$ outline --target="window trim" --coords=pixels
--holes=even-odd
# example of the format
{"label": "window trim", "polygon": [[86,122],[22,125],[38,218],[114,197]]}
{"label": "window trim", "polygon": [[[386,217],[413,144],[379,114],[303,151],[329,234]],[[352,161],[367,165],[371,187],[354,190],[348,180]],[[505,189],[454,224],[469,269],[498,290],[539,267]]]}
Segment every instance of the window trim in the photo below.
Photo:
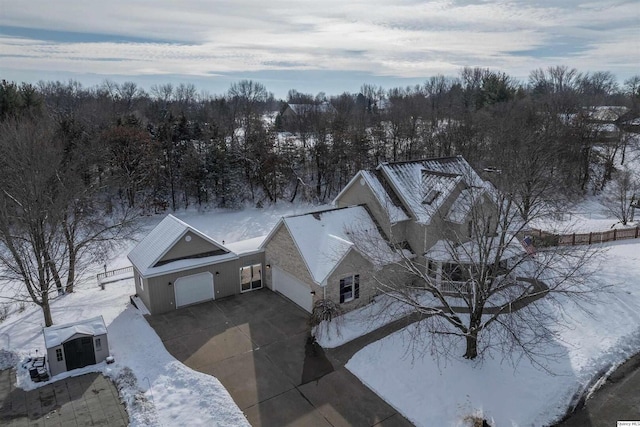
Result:
{"label": "window trim", "polygon": [[[360,298],[360,274],[352,274],[344,277],[339,280],[339,299],[341,304],[350,302]],[[345,295],[351,292],[351,296],[348,300]],[[346,290],[347,286],[349,287],[349,291]],[[346,282],[349,281],[349,283]]]}

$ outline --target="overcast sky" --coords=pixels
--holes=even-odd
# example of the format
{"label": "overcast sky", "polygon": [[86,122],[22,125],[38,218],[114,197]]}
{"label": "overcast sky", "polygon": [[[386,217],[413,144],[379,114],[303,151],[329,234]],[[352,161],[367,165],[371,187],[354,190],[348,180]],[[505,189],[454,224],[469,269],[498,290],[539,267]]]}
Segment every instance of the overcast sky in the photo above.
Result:
{"label": "overcast sky", "polygon": [[489,67],[525,80],[532,69],[562,64],[584,71],[612,71],[621,81],[640,72],[640,0],[602,0],[589,2],[576,0],[459,1],[367,0],[269,0],[153,0],[143,1],[121,0],[0,0],[0,78],[18,81],[57,80],[76,79],[87,85],[97,84],[107,78],[118,81],[132,80],[147,88],[152,84],[188,82],[212,93],[224,93],[231,83],[246,78],[261,81],[277,96],[284,97],[291,87],[303,92],[336,94],[345,91],[357,91],[362,83],[378,84],[386,88],[423,82],[427,77],[437,74],[454,75],[464,66]]}

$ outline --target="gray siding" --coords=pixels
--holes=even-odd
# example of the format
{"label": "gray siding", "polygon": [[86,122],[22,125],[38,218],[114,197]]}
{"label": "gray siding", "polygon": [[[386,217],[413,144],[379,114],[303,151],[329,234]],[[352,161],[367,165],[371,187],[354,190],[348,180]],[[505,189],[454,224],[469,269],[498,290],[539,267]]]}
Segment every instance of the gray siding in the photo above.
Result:
{"label": "gray siding", "polygon": [[[177,259],[201,254],[221,249],[221,248],[214,244],[191,232],[187,232],[160,260],[161,261]],[[188,236],[192,239],[187,242],[186,239]]]}
{"label": "gray siding", "polygon": [[149,310],[150,304],[150,299],[148,281],[147,279],[142,278],[138,270],[134,266],[134,280],[136,293],[143,302]]}
{"label": "gray siding", "polygon": [[174,283],[178,278],[204,272],[209,272],[213,275],[214,281],[214,291],[215,299],[233,295],[240,293],[240,268],[244,266],[256,264],[263,264],[263,272],[264,270],[264,252],[260,252],[252,254],[244,255],[237,259],[230,260],[215,264],[181,271],[167,274],[160,276],[149,278],[145,284],[145,288],[149,293],[149,303],[147,307],[152,314],[158,314],[167,312],[175,309],[175,302]]}

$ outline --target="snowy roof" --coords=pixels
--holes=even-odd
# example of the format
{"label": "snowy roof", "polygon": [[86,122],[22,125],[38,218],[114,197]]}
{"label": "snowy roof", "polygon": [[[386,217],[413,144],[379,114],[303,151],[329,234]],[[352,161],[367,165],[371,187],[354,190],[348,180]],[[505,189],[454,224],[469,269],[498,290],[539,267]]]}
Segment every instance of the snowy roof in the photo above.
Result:
{"label": "snowy roof", "polygon": [[593,107],[587,112],[588,117],[592,120],[596,121],[611,122],[618,120],[618,119],[629,111],[628,107],[622,106],[599,106]]}
{"label": "snowy roof", "polygon": [[481,186],[485,184],[480,177],[462,157],[445,157],[445,158],[421,160],[407,162],[387,163],[382,163],[378,168],[391,184],[407,207],[415,217],[417,222],[423,224],[429,224],[433,216],[438,210],[444,201],[447,200],[460,182],[464,182],[469,186]]}
{"label": "snowy roof", "polygon": [[62,344],[77,334],[89,336],[97,336],[107,334],[107,329],[102,316],[98,316],[96,317],[67,324],[50,326],[50,327],[43,328],[43,332],[46,348],[50,348],[58,346]]}
{"label": "snowy roof", "polygon": [[357,182],[361,184],[367,184],[383,209],[388,213],[390,221],[392,224],[410,219],[406,212],[404,210],[399,200],[391,195],[384,186],[377,175],[376,171],[360,170],[335,198],[333,203],[335,204],[345,191]]}
{"label": "snowy roof", "polygon": [[[214,245],[228,252],[231,252],[222,245],[203,233],[182,221],[172,215],[168,215],[145,237],[134,247],[128,255],[129,259],[139,272],[145,277],[179,269],[197,266],[212,262],[229,258],[229,253],[203,258],[186,259],[169,263],[161,266],[155,267],[156,264],[188,231],[204,239]],[[231,254],[231,258],[237,255]]]}
{"label": "snowy roof", "polygon": [[433,216],[438,210],[444,201],[448,199],[459,183],[463,182],[466,187],[483,187],[487,185],[462,156],[452,157],[431,159],[405,162],[385,163],[378,166],[378,170],[382,171],[401,199],[416,218],[417,222],[423,224],[429,224]]}
{"label": "snowy roof", "polygon": [[[496,253],[500,247],[497,236],[493,241],[488,241],[481,246],[474,240],[459,244],[449,240],[443,239],[438,241],[424,254],[426,258],[436,261],[445,262],[466,263],[468,264],[481,262],[481,253],[489,249],[488,254],[485,254],[488,260],[495,258]],[[525,249],[516,237],[510,236],[506,239],[506,246],[502,254],[501,259],[508,259],[525,254]]]}
{"label": "snowy roof", "polygon": [[226,247],[231,251],[239,255],[259,251],[261,245],[264,241],[267,236],[266,235],[240,241],[226,244]]}
{"label": "snowy roof", "polygon": [[480,192],[477,188],[467,188],[462,190],[456,199],[452,204],[447,215],[448,220],[459,224],[463,223],[467,215],[468,215],[478,198],[484,191]]}
{"label": "snowy roof", "polygon": [[392,262],[400,257],[389,246],[365,208],[360,206],[342,208],[283,218],[283,222],[294,241],[314,281],[319,284],[324,286],[328,277],[336,268],[351,249],[355,249],[375,264]]}
{"label": "snowy roof", "polygon": [[184,270],[210,265],[229,260],[238,258],[238,255],[232,252],[227,252],[227,253],[205,257],[201,257],[189,258],[177,260],[154,267],[150,267],[145,270],[141,270],[140,273],[147,278]]}

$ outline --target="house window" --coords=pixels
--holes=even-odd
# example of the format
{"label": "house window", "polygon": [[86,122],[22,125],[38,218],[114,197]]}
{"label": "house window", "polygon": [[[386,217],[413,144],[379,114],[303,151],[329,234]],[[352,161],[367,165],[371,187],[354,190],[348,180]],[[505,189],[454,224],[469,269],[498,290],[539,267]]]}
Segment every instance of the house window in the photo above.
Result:
{"label": "house window", "polygon": [[453,263],[448,263],[443,265],[443,272],[442,270],[443,277],[450,281],[457,282],[464,280],[463,273],[460,265]]}
{"label": "house window", "polygon": [[427,275],[430,277],[435,278],[437,274],[438,267],[438,263],[434,261],[428,259],[427,264]]}
{"label": "house window", "polygon": [[492,216],[488,216],[486,223],[486,235],[491,235],[492,233]]}
{"label": "house window", "polygon": [[434,201],[441,193],[442,192],[432,189],[426,193],[426,194],[423,199],[422,203],[424,204],[431,205]]}
{"label": "house window", "polygon": [[262,264],[254,264],[256,265],[247,266],[240,268],[240,272],[241,292],[244,292],[257,289],[262,288]]}
{"label": "house window", "polygon": [[144,290],[143,280],[139,277],[141,276],[136,275],[136,280],[141,290]]}
{"label": "house window", "polygon": [[62,349],[58,348],[60,349],[56,349],[55,354],[56,352],[56,359],[58,362],[63,361],[63,356]]}
{"label": "house window", "polygon": [[340,279],[340,303],[348,302],[359,298],[359,275],[357,274]]}
{"label": "house window", "polygon": [[100,338],[96,338],[95,341],[95,350],[100,351],[101,351],[101,340]]}

